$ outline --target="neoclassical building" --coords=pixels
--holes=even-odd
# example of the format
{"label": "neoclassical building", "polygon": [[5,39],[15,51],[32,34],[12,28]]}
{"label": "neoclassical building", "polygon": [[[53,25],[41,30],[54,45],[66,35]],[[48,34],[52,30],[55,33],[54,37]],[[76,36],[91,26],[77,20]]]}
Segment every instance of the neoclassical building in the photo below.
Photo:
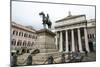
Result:
{"label": "neoclassical building", "polygon": [[[84,52],[84,50],[87,50],[89,52],[93,50],[94,50],[93,45],[93,43],[91,47],[91,41],[92,43],[95,42],[95,32],[96,34],[95,27],[96,27],[95,24],[95,20],[91,20],[87,21],[86,16],[87,15],[71,15],[71,13],[68,13],[70,14],[66,17],[62,19],[56,21],[55,24],[56,39],[56,44],[58,48],[59,51],[62,52],[73,52],[77,51]],[[93,36],[92,41],[90,37],[90,36]]]}
{"label": "neoclassical building", "polygon": [[20,53],[29,53],[30,51],[31,50],[35,48],[36,47],[34,47],[37,36],[36,34],[36,30],[29,26],[25,26],[18,24],[14,22],[12,22],[11,25],[11,51],[13,52],[14,51],[18,51]]}

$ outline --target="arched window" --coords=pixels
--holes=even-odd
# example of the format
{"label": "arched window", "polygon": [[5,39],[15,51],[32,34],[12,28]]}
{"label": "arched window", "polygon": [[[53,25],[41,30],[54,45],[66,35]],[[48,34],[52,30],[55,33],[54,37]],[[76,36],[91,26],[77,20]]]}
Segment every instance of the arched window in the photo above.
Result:
{"label": "arched window", "polygon": [[16,31],[14,30],[13,30],[13,34],[14,36]]}
{"label": "arched window", "polygon": [[23,44],[23,46],[26,46],[26,41],[24,41]]}
{"label": "arched window", "polygon": [[16,45],[16,41],[15,39],[13,45],[15,46]]}
{"label": "arched window", "polygon": [[18,35],[18,31],[16,31],[16,37]]}
{"label": "arched window", "polygon": [[29,35],[26,33],[25,32],[24,37],[27,37]]}
{"label": "arched window", "polygon": [[24,37],[26,37],[26,33],[25,32]]}
{"label": "arched window", "polygon": [[22,35],[23,37],[23,33],[22,31]]}
{"label": "arched window", "polygon": [[25,42],[24,40],[23,45],[24,47]]}
{"label": "arched window", "polygon": [[19,32],[19,36],[21,36],[21,32]]}
{"label": "arched window", "polygon": [[16,46],[14,45],[16,45],[16,40],[14,38],[12,41],[12,45]]}
{"label": "arched window", "polygon": [[14,41],[12,39],[11,43],[13,46]]}
{"label": "arched window", "polygon": [[23,41],[19,40],[18,39],[17,46],[21,46],[22,42]]}
{"label": "arched window", "polygon": [[31,38],[31,35],[29,33],[29,38]]}
{"label": "arched window", "polygon": [[17,46],[21,45],[20,44],[19,40],[17,43]]}

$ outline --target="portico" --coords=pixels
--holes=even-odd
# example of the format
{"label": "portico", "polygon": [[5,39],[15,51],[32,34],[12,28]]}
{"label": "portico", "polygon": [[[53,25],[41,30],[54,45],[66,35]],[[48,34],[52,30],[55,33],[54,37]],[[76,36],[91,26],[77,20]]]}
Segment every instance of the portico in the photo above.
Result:
{"label": "portico", "polygon": [[56,21],[56,27],[55,25],[56,35],[57,35],[56,38],[56,45],[60,46],[58,48],[58,50],[61,52],[68,52],[66,53],[70,52],[74,52],[77,51],[84,52],[82,51],[87,50],[89,52],[88,38],[87,35],[87,28],[86,23],[87,23],[85,15],[77,15],[73,16],[71,15],[69,16],[68,16],[63,19]]}

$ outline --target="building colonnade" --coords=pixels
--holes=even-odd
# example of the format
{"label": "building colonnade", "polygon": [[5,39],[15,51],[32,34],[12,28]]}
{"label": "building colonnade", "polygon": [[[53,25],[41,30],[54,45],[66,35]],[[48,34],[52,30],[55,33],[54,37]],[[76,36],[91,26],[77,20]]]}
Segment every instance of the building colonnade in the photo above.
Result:
{"label": "building colonnade", "polygon": [[[89,53],[88,36],[87,36],[87,30],[86,27],[83,28],[83,32],[81,32],[81,30],[80,30],[81,28],[77,28],[76,31],[77,32],[77,36],[75,34],[74,32],[75,32],[75,30],[74,29],[70,29],[70,35],[68,34],[68,31],[69,29],[66,30],[64,30],[65,31],[65,36],[63,36],[63,31],[58,31],[55,33],[59,36],[56,37],[56,44],[58,46],[58,49],[61,52],[65,51],[65,52],[70,52],[71,51],[71,52],[75,52],[76,50],[79,50],[80,52],[83,52],[85,47],[85,50],[87,50]],[[81,36],[81,33],[84,34],[84,48],[83,49],[82,36]],[[75,43],[76,43],[76,41],[77,41],[77,49],[76,49],[76,46]],[[69,38],[70,38],[70,41],[69,41]],[[66,45],[63,47],[63,45]],[[57,32],[59,32],[58,34]],[[71,37],[69,37],[71,35]],[[65,42],[63,42],[65,40]],[[77,40],[76,37],[77,37]],[[65,47],[65,50],[64,50]],[[83,32],[84,32],[84,33]],[[64,38],[65,37],[65,38]],[[69,49],[70,49],[70,50]]]}

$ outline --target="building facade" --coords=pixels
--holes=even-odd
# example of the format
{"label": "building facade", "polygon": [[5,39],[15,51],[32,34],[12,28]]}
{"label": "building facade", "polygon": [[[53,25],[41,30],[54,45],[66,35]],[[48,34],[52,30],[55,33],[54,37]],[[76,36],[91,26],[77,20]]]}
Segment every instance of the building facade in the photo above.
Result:
{"label": "building facade", "polygon": [[87,24],[87,28],[88,38],[90,51],[96,51],[96,23],[95,19],[92,19],[87,21],[88,23]]}
{"label": "building facade", "polygon": [[91,38],[89,39],[88,37],[91,35],[93,35],[94,37],[91,42],[95,42],[95,37],[96,36],[92,34],[95,34],[95,27],[97,26],[93,25],[90,24],[93,23],[95,24],[95,21],[90,21],[89,23],[86,19],[86,16],[84,15],[72,15],[69,13],[70,14],[66,17],[55,22],[55,26],[56,38],[56,45],[58,46],[58,50],[61,52],[73,52],[78,51],[82,52],[87,51],[89,52],[93,50],[94,49],[93,46],[89,45],[90,43]]}
{"label": "building facade", "polygon": [[11,31],[11,51],[13,52],[14,51],[18,51],[20,53],[29,53],[30,51],[30,50],[34,49],[35,42],[37,38],[36,31],[36,30],[30,27],[21,25],[14,22],[12,22],[11,25],[12,26]]}

